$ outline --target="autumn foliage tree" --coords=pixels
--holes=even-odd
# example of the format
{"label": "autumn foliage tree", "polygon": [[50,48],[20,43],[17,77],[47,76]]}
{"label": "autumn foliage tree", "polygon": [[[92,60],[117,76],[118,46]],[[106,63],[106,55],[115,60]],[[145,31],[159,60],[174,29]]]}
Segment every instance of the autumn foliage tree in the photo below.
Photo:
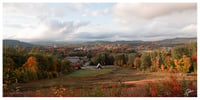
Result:
{"label": "autumn foliage tree", "polygon": [[190,58],[185,55],[182,55],[184,56],[180,59],[179,60],[175,59],[174,62],[175,65],[177,70],[183,72],[185,72],[186,73],[187,71],[188,73],[191,66],[191,62]]}
{"label": "autumn foliage tree", "polygon": [[128,57],[128,63],[129,67],[135,67],[136,68],[134,65],[134,63],[136,56],[135,54],[129,54]]}
{"label": "autumn foliage tree", "polygon": [[184,64],[183,68],[183,72],[189,72],[190,71],[191,63],[191,59],[185,55],[184,54],[182,60],[183,58],[183,64]]}
{"label": "autumn foliage tree", "polygon": [[3,66],[5,66],[3,70],[9,70],[7,69],[11,70],[14,70],[15,66],[15,63],[12,58],[8,57],[6,57],[2,60],[4,60]]}
{"label": "autumn foliage tree", "polygon": [[136,57],[134,61],[134,68],[138,68],[136,69],[140,68],[141,64],[140,58],[138,57]]}
{"label": "autumn foliage tree", "polygon": [[38,70],[38,65],[37,61],[35,57],[31,56],[32,57],[29,57],[25,64],[23,64],[22,68],[24,69],[24,73],[27,74],[27,80],[37,80],[38,78],[37,74]]}
{"label": "autumn foliage tree", "polygon": [[63,59],[60,55],[55,54],[48,50],[47,49],[48,52],[47,53],[44,49],[46,48],[40,48],[36,47],[30,48],[24,48],[17,46],[12,48],[7,46],[4,46],[3,49],[3,82],[4,84],[20,83],[29,82],[27,81],[36,80],[50,78],[54,78],[59,76],[61,74],[58,74],[66,71],[69,72],[73,71],[73,67],[71,66],[69,61],[64,61],[64,57]]}
{"label": "autumn foliage tree", "polygon": [[164,60],[163,67],[163,71],[165,69],[171,71],[172,71],[172,70],[174,67],[174,63],[171,56],[166,56]]}
{"label": "autumn foliage tree", "polygon": [[145,69],[150,68],[151,64],[151,58],[149,53],[144,53],[141,57],[141,69]]}
{"label": "autumn foliage tree", "polygon": [[192,55],[192,59],[193,71],[196,72],[197,72],[197,55]]}
{"label": "autumn foliage tree", "polygon": [[13,58],[8,57],[4,57],[3,61],[4,59],[3,67],[4,65],[3,70],[3,77],[4,83],[10,83],[15,80],[14,76],[15,76],[13,73],[13,71],[15,67],[15,62],[11,59]]}
{"label": "autumn foliage tree", "polygon": [[96,56],[92,58],[92,64],[97,65],[99,63],[102,65],[112,65],[114,63],[114,59],[113,55],[108,53],[109,52],[101,52],[103,53],[99,53],[95,55]]}
{"label": "autumn foliage tree", "polygon": [[124,66],[122,65],[126,64],[127,60],[127,58],[126,54],[122,53],[118,53],[120,54],[117,54],[114,56],[115,60],[114,64],[120,66]]}
{"label": "autumn foliage tree", "polygon": [[71,67],[71,62],[69,60],[65,59],[63,59],[61,63],[61,72],[68,73],[73,71],[74,69],[74,67]]}

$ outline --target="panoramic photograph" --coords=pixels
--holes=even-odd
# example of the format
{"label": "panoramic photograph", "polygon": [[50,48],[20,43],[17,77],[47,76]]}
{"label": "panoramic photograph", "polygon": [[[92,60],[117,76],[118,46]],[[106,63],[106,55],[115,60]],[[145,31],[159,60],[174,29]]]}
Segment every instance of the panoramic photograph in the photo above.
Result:
{"label": "panoramic photograph", "polygon": [[2,96],[5,97],[197,97],[197,7],[197,3],[106,3],[10,3],[2,3],[3,8],[2,11],[3,32],[2,49]]}

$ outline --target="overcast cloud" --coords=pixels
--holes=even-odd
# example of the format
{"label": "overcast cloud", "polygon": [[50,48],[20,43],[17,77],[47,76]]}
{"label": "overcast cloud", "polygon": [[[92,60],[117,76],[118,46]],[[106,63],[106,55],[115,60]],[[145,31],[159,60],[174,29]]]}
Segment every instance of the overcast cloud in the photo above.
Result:
{"label": "overcast cloud", "polygon": [[116,4],[114,7],[114,11],[115,15],[116,15],[120,17],[129,18],[127,19],[132,19],[132,17],[142,18],[147,19],[151,19],[157,17],[166,15],[171,13],[184,11],[187,10],[192,9],[196,9],[197,5],[198,4],[190,3],[142,3],[136,4],[127,3],[123,4]]}
{"label": "overcast cloud", "polygon": [[112,3],[108,4],[83,4],[72,4],[66,3],[60,4],[30,3],[3,3],[3,38],[7,39],[34,40],[65,40],[84,41],[105,40],[109,41],[122,40],[158,40],[170,38],[181,37],[197,37],[197,3],[136,3],[121,4],[123,3],[116,4]]}

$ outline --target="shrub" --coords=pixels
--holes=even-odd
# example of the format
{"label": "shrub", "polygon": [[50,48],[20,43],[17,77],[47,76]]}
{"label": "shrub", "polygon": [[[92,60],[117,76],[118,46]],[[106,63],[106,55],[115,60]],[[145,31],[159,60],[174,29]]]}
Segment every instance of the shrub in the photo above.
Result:
{"label": "shrub", "polygon": [[[195,96],[196,98],[197,94],[197,88],[193,88],[195,87],[192,80],[190,83],[186,83],[186,82],[183,78],[183,81],[178,81],[177,78],[178,77],[170,76],[170,80],[168,81],[162,81],[162,84],[160,85],[157,83],[149,83],[148,87],[147,88],[148,93],[150,93],[147,95],[152,96],[157,96],[164,97],[162,96],[166,97],[164,96],[171,97],[176,97],[191,96]],[[189,93],[188,90],[189,90],[193,91]]]}

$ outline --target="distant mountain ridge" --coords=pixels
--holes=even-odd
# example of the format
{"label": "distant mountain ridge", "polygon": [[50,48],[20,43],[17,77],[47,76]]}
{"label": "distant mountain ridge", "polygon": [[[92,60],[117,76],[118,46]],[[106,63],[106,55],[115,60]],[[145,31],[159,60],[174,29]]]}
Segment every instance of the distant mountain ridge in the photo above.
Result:
{"label": "distant mountain ridge", "polygon": [[194,38],[178,38],[168,39],[160,40],[160,42],[179,42],[190,41],[197,40],[197,37],[192,37]]}
{"label": "distant mountain ridge", "polygon": [[[61,46],[71,44],[80,44],[85,43],[87,44],[90,43],[88,44],[93,43],[101,43],[106,44],[119,43],[123,43],[121,44],[125,43],[129,44],[132,43],[130,44],[134,43],[135,44],[144,42],[147,43],[153,42],[151,41],[147,41],[137,40],[127,41],[123,40],[117,41],[98,41],[100,40],[96,41],[87,41],[83,42],[85,41],[79,42],[81,41],[77,42],[79,41],[73,42],[61,41],[55,42],[57,41],[46,41],[30,42],[25,42],[17,40],[6,39],[4,40],[3,41],[3,45],[6,45],[10,47],[15,47],[17,45],[21,47],[28,47],[30,48],[34,46],[50,46],[59,45]],[[155,41],[156,42],[163,43],[161,42],[169,44],[174,43],[180,42],[181,43],[185,43],[191,41],[197,41],[197,37],[192,37],[194,38],[179,38],[167,39]]]}
{"label": "distant mountain ridge", "polygon": [[3,45],[5,45],[9,47],[17,47],[15,46],[24,47],[30,48],[34,46],[36,46],[30,43],[24,42],[17,40],[6,39],[4,40],[3,41]]}

